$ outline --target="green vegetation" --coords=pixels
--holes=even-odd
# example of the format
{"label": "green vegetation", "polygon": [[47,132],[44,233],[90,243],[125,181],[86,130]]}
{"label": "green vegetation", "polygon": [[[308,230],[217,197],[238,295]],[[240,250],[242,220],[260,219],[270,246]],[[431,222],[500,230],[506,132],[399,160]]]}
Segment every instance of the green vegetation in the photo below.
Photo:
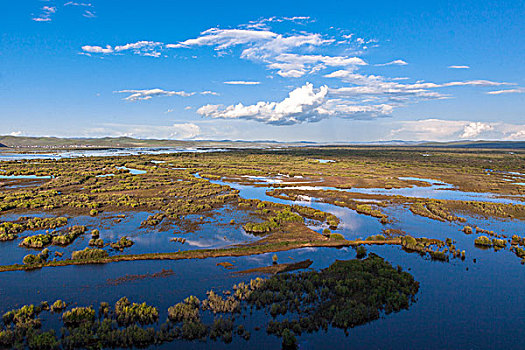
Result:
{"label": "green vegetation", "polygon": [[62,246],[66,246],[70,244],[78,237],[86,232],[86,227],[81,225],[77,225],[79,226],[73,226],[68,228],[66,233],[65,234],[53,236],[52,240],[52,244]]}
{"label": "green vegetation", "polygon": [[497,249],[504,248],[506,247],[507,242],[503,239],[499,239],[495,238],[491,240],[491,239],[485,236],[480,236],[476,238],[474,242],[476,246],[483,247],[493,247]]}
{"label": "green vegetation", "polygon": [[292,319],[283,319],[270,322],[267,329],[269,333],[283,336],[286,329],[293,330],[294,334],[316,331],[329,325],[345,329],[369,322],[380,317],[382,310],[386,313],[396,312],[408,308],[418,290],[419,285],[410,274],[394,268],[380,257],[371,253],[368,258],[361,260],[337,261],[329,267],[319,272],[311,271],[294,274],[286,274],[276,275],[265,281],[249,295],[247,299],[248,303],[258,308],[270,309],[270,313],[274,316],[291,314]]}
{"label": "green vegetation", "polygon": [[115,303],[115,313],[117,321],[120,325],[125,325],[127,326],[132,324],[137,323],[141,325],[146,325],[154,323],[158,320],[159,315],[158,311],[155,307],[149,306],[145,303],[139,304],[135,303],[131,304],[131,303],[125,296]]}
{"label": "green vegetation", "polygon": [[93,322],[95,318],[95,310],[91,307],[76,307],[71,310],[63,313],[62,318],[63,321],[66,326],[78,326],[82,324],[89,323]]}
{"label": "green vegetation", "polygon": [[[126,248],[133,246],[134,242],[129,239],[125,236],[123,236],[115,243],[110,243],[111,248],[121,251],[121,252]],[[99,242],[96,239],[95,243]]]}
{"label": "green vegetation", "polygon": [[246,232],[258,235],[272,232],[280,228],[283,223],[292,222],[302,222],[303,220],[301,216],[297,214],[285,209],[276,213],[277,215],[273,216],[267,221],[260,223],[252,223],[250,222],[244,225],[243,227]]}
{"label": "green vegetation", "polygon": [[448,221],[452,222],[453,221],[465,222],[466,219],[458,217],[450,212],[446,207],[447,201],[437,200],[429,200],[422,202],[416,202],[410,205],[410,211],[415,214],[426,217],[443,222]]}
{"label": "green vegetation", "polygon": [[404,250],[411,252],[416,252],[423,256],[428,255],[432,260],[445,261],[449,261],[450,256],[464,260],[465,256],[464,251],[462,252],[457,249],[450,238],[447,238],[445,242],[437,239],[417,238],[407,235],[402,237],[401,238],[401,244]]}
{"label": "green vegetation", "polygon": [[356,256],[358,259],[362,259],[362,258],[366,257],[367,251],[365,247],[361,245],[360,245],[356,247]]}
{"label": "green vegetation", "polygon": [[49,250],[46,248],[40,253],[36,255],[32,254],[26,255],[23,259],[23,263],[26,265],[31,266],[40,265],[44,264],[47,260],[49,256]]}
{"label": "green vegetation", "polygon": [[[0,241],[8,241],[16,239],[18,236],[18,234],[28,230],[32,230],[53,229],[66,225],[68,220],[64,217],[50,218],[43,218],[35,217],[31,218],[27,217],[20,217],[17,221],[9,222],[0,222]],[[34,247],[37,248],[42,248],[40,247]]]}
{"label": "green vegetation", "polygon": [[67,306],[67,304],[63,301],[59,299],[60,300],[57,300],[52,304],[50,310],[53,312],[57,312],[55,313],[62,312]]}
{"label": "green vegetation", "polygon": [[72,259],[75,260],[95,260],[102,259],[108,257],[108,252],[104,250],[93,248],[88,248],[88,247],[83,250],[79,251],[74,251],[72,254]]}
{"label": "green vegetation", "polygon": [[386,239],[384,235],[379,234],[377,235],[373,235],[366,238],[367,241],[382,241]]}
{"label": "green vegetation", "polygon": [[39,235],[29,236],[25,238],[24,239],[20,245],[29,248],[42,248],[51,244],[52,242],[53,236],[50,234],[37,234]]}
{"label": "green vegetation", "polygon": [[[168,321],[157,328],[147,327],[158,321],[159,313],[157,309],[144,303],[132,303],[125,296],[117,301],[112,312],[108,303],[102,302],[98,308],[78,306],[63,312],[66,306],[61,300],[56,302],[49,308],[45,302],[40,306],[28,305],[4,314],[3,319],[5,328],[0,328],[0,344],[5,347],[16,347],[63,348],[126,348],[158,345],[178,339],[189,340],[218,340],[229,344],[235,336],[248,341],[251,335],[242,323],[245,317],[235,317],[236,313],[246,316],[247,307],[262,308],[275,318],[267,323],[267,332],[282,337],[283,344],[290,347],[297,343],[296,337],[302,333],[325,329],[329,325],[344,329],[366,323],[378,318],[382,315],[407,309],[413,301],[420,285],[409,274],[395,267],[372,253],[367,259],[361,260],[338,261],[322,271],[309,271],[296,274],[277,274],[268,279],[257,278],[247,283],[241,282],[222,295],[209,290],[206,300],[201,301],[193,295],[168,309]],[[42,322],[39,318],[40,313],[49,309],[60,314],[64,326],[58,335],[53,331],[41,331]],[[214,317],[202,317],[205,313]],[[283,319],[278,315],[291,316]]]}

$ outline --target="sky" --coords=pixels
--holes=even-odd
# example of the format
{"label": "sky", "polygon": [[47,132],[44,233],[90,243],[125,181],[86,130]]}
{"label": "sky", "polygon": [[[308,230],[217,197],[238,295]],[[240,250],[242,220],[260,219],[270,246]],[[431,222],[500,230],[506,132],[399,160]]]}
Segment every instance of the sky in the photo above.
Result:
{"label": "sky", "polygon": [[0,22],[0,135],[79,137],[129,136],[140,138],[195,140],[261,140],[335,142],[489,140],[525,140],[525,0],[406,1],[251,1],[85,0],[21,0],[4,2]]}

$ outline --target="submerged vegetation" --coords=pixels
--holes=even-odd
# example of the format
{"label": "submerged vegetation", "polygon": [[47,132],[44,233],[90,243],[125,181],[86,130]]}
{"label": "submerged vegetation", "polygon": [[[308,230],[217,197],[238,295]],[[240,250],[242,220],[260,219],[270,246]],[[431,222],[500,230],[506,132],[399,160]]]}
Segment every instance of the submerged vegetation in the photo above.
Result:
{"label": "submerged vegetation", "polygon": [[[0,328],[0,347],[28,347],[32,349],[114,348],[147,347],[177,340],[212,340],[230,343],[235,336],[248,341],[252,336],[242,322],[244,318],[235,318],[236,314],[245,314],[252,308],[268,311],[274,319],[267,323],[266,332],[283,338],[283,344],[287,344],[304,332],[311,332],[331,326],[345,329],[364,324],[387,314],[407,309],[415,299],[419,285],[410,274],[394,267],[379,256],[371,253],[368,258],[361,260],[338,261],[322,271],[311,271],[294,274],[279,274],[267,279],[258,278],[246,283],[242,282],[234,286],[232,292],[222,295],[209,291],[205,300],[200,300],[193,295],[167,309],[168,320],[159,326],[154,326],[160,318],[158,309],[145,303],[132,303],[125,297],[118,300],[112,310],[108,303],[102,302],[98,308],[78,306],[66,311],[66,304],[59,299],[50,308],[46,302],[39,306],[29,305],[10,311],[3,315],[4,328]],[[42,322],[39,315],[48,310],[61,314],[61,320],[64,326],[59,333],[42,330]],[[278,315],[289,315],[293,317],[283,319]]]}

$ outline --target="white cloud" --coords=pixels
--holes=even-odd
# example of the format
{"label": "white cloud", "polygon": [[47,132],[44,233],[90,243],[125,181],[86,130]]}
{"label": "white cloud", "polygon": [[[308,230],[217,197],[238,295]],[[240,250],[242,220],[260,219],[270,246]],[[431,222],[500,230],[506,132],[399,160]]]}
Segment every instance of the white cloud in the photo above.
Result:
{"label": "white cloud", "polygon": [[224,84],[233,85],[258,85],[261,83],[257,81],[225,81]]}
{"label": "white cloud", "polygon": [[76,6],[87,7],[91,7],[94,6],[90,3],[80,3],[71,1],[64,3],[64,6]]}
{"label": "white cloud", "polygon": [[401,66],[408,65],[408,63],[403,60],[398,59],[393,61],[381,64],[377,64],[374,66],[386,66],[397,65]]}
{"label": "white cloud", "polygon": [[212,95],[217,96],[220,94],[218,93],[213,91],[209,91],[210,90],[206,91],[203,91],[199,93],[202,95]]}
{"label": "white cloud", "polygon": [[357,57],[328,56],[318,55],[303,55],[288,53],[284,53],[275,57],[274,62],[267,65],[271,69],[278,69],[277,74],[284,77],[292,77],[296,78],[305,75],[308,71],[315,72],[328,66],[333,67],[349,67],[365,65],[367,63]]}
{"label": "white cloud", "polygon": [[269,23],[279,23],[287,21],[297,23],[303,24],[312,21],[311,17],[307,16],[280,17],[273,16],[268,18],[263,18],[256,21],[249,21],[248,24],[240,26],[243,27],[253,29],[269,29]]}
{"label": "white cloud", "polygon": [[[260,21],[248,28],[226,29],[212,28],[203,32],[196,38],[190,39],[174,44],[168,44],[165,48],[190,48],[196,46],[210,46],[219,52],[239,46],[243,48],[239,56],[244,59],[260,62],[266,65],[269,69],[276,70],[278,75],[289,78],[297,78],[309,73],[316,72],[328,66],[338,66],[342,67],[367,64],[358,57],[345,56],[313,55],[293,51],[310,50],[333,44],[336,40],[332,38],[327,38],[318,33],[297,33],[290,35],[278,34],[268,29],[265,25],[261,26]],[[286,20],[307,19],[301,17],[291,18]],[[270,21],[278,21],[276,18]],[[264,23],[269,22],[265,19]]]}
{"label": "white cloud", "polygon": [[109,45],[104,48],[99,46],[95,46],[85,45],[86,46],[82,46],[82,50],[89,53],[99,53],[106,54],[113,53],[114,51],[114,49],[110,46]]}
{"label": "white cloud", "polygon": [[211,118],[234,119],[247,119],[260,121],[271,124],[284,125],[294,124],[306,121],[315,121],[321,119],[317,109],[325,100],[328,90],[326,86],[321,87],[319,91],[315,92],[312,84],[308,83],[290,92],[288,97],[280,102],[258,102],[257,104],[245,106],[240,103],[236,105],[232,105],[222,109],[217,105],[206,105],[198,109],[197,113]]}
{"label": "white cloud", "polygon": [[93,137],[98,136],[106,136],[110,135],[116,137],[124,136],[145,139],[193,139],[201,134],[201,129],[196,123],[176,123],[169,125],[163,125],[159,126],[153,125],[129,124],[115,124],[107,123],[100,127],[87,129],[85,133]]}
{"label": "white cloud", "polygon": [[486,123],[478,122],[471,122],[464,126],[463,132],[460,137],[468,139],[469,138],[474,138],[486,131],[490,131],[494,129],[494,126],[490,124]]}
{"label": "white cloud", "polygon": [[86,45],[81,47],[84,52],[93,53],[109,54],[120,53],[126,51],[131,51],[135,54],[143,56],[160,57],[161,53],[160,51],[163,44],[159,42],[147,41],[139,41],[122,45],[118,45],[114,47],[108,45],[104,47],[98,46],[94,46]]}
{"label": "white cloud", "polygon": [[53,6],[43,6],[41,10],[42,10],[41,14],[37,17],[32,18],[33,21],[40,22],[50,22],[52,19],[52,15],[56,13],[57,12],[57,8]]}
{"label": "white cloud", "polygon": [[385,77],[376,75],[364,75],[355,73],[355,69],[338,70],[323,76],[326,78],[335,78],[351,85],[338,88],[330,88],[330,94],[343,98],[353,99],[364,98],[374,98],[377,102],[389,103],[393,101],[400,103],[414,103],[421,100],[434,99],[442,99],[450,97],[438,91],[432,91],[450,87],[473,86],[484,87],[507,85],[510,83],[481,80],[456,81],[441,83],[422,82],[410,83],[402,83],[395,79],[389,79]]}
{"label": "white cloud", "polygon": [[311,83],[307,83],[301,87],[295,89],[289,93],[288,97],[279,102],[264,102],[262,101],[252,105],[244,105],[241,103],[224,107],[210,104],[203,106],[197,110],[198,114],[211,118],[232,119],[242,119],[253,120],[269,124],[280,125],[290,125],[305,122],[315,122],[333,116],[345,118],[368,118],[385,115],[392,111],[391,106],[385,104],[375,105],[361,105],[338,99],[328,99],[328,86],[322,86],[316,91]]}
{"label": "white cloud", "polygon": [[470,66],[464,65],[452,65],[447,67],[450,69],[470,69]]}
{"label": "white cloud", "polygon": [[[314,76],[322,87],[315,91],[312,84],[307,84],[290,92],[289,96],[281,101],[266,102],[261,97],[257,103],[248,106],[241,103],[224,106],[209,103],[198,109],[198,113],[212,118],[257,120],[266,123],[282,125],[316,121],[330,117],[353,118],[373,118],[390,115],[395,109],[426,100],[452,98],[452,87],[502,87],[511,83],[485,80],[474,80],[435,82],[420,80],[411,83],[409,78],[391,78],[379,75],[365,74],[360,71],[367,63],[360,56],[369,45],[375,45],[376,40],[368,40],[336,29],[333,35],[308,32],[304,30],[280,33],[271,28],[272,24],[288,21],[302,25],[312,20],[306,17],[273,17],[259,20],[230,29],[210,28],[193,38],[170,44],[153,41],[139,41],[123,45],[91,46],[87,45],[82,47],[84,54],[121,54],[130,52],[141,55],[159,57],[168,49],[209,47],[220,55],[232,54],[242,59],[258,63],[272,71],[271,79],[276,75],[285,78],[299,78],[309,75]],[[150,99],[154,96],[191,95],[196,93],[155,90],[125,90],[129,95],[126,100],[133,101]],[[259,81],[224,81],[228,85],[259,85]],[[408,65],[404,60],[397,59],[392,61],[374,65],[379,66]],[[475,134],[475,124],[465,131],[458,129],[457,136]],[[491,94],[519,93],[521,88],[487,92]],[[479,135],[498,131],[480,128]],[[210,91],[202,91],[200,95],[218,95]],[[449,66],[456,69],[468,66]],[[328,68],[336,69],[328,74]],[[273,81],[279,83],[281,78]],[[463,128],[468,124],[462,123]]]}
{"label": "white cloud", "polygon": [[115,91],[118,93],[129,93],[130,95],[124,98],[124,100],[131,101],[148,100],[154,97],[163,96],[180,96],[187,97],[196,94],[192,92],[191,93],[183,91],[168,91],[156,88],[155,89],[137,90],[127,90]]}
{"label": "white cloud", "polygon": [[86,10],[85,12],[84,10],[83,17],[90,18],[95,18],[96,16],[93,11]]}
{"label": "white cloud", "polygon": [[516,88],[518,89],[514,89],[498,90],[486,92],[486,94],[494,95],[507,94],[521,93],[525,93],[525,88]]}
{"label": "white cloud", "polygon": [[421,141],[446,141],[462,139],[477,140],[525,140],[525,125],[513,124],[498,122],[455,121],[438,119],[423,119],[425,120],[407,121],[402,121],[394,123],[400,126],[391,131],[390,137],[398,139]]}

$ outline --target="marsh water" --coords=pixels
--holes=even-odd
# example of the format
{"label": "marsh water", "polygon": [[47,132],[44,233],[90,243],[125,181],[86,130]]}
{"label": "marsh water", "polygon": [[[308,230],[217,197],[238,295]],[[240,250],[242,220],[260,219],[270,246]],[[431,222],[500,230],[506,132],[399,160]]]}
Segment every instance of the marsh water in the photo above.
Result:
{"label": "marsh water", "polygon": [[155,155],[179,153],[191,153],[214,152],[226,151],[225,149],[213,148],[178,148],[162,147],[160,148],[148,147],[142,148],[121,148],[99,149],[71,150],[57,151],[46,153],[30,153],[26,152],[22,153],[0,152],[0,161],[14,161],[21,160],[44,159],[48,159],[55,160],[67,158],[92,157],[106,157],[121,156],[144,155]]}
{"label": "marsh water", "polygon": [[[377,218],[359,214],[350,209],[319,202],[315,198],[305,197],[296,202],[272,197],[266,194],[272,184],[260,179],[251,185],[214,180],[210,182],[237,188],[241,197],[287,204],[305,205],[335,214],[342,222],[336,232],[350,239],[361,238],[380,233],[383,228],[401,229],[414,237],[453,238],[458,249],[467,251],[467,260],[452,259],[447,264],[423,258],[415,253],[407,253],[397,246],[370,246],[366,248],[410,272],[421,285],[416,301],[407,311],[388,315],[369,324],[350,329],[347,336],[342,330],[329,328],[327,332],[302,335],[299,339],[301,349],[342,348],[418,348],[433,349],[452,348],[485,349],[522,347],[521,333],[525,326],[525,268],[508,248],[497,252],[474,247],[474,236],[460,232],[464,224],[437,221],[415,215],[402,205],[381,209],[395,221],[383,226]],[[80,305],[97,305],[102,301],[113,303],[122,296],[159,307],[163,322],[168,307],[191,295],[203,298],[208,290],[230,290],[233,284],[263,275],[237,275],[236,271],[271,265],[272,253],[233,258],[214,258],[172,261],[139,261],[42,269],[33,271],[3,272],[0,277],[0,312],[25,304],[60,299]],[[69,218],[68,226],[80,224],[99,229],[101,238],[110,243],[125,234],[136,243],[124,253],[165,252],[192,249],[222,247],[259,239],[244,232],[241,226],[229,223],[246,221],[249,214],[227,207],[202,216],[188,216],[170,227],[141,227],[141,222],[151,214],[141,212],[105,213],[96,218],[88,217]],[[162,347],[201,348],[278,348],[282,342],[276,337],[267,335],[264,328],[269,316],[261,312],[257,312],[243,320],[253,335],[249,343],[234,337],[232,344],[175,341]],[[492,194],[466,193],[455,190],[447,184],[433,180],[417,179],[431,181],[430,186],[418,186],[401,189],[348,189],[364,193],[385,192],[409,196],[433,198],[444,196],[461,199],[519,203],[519,199],[499,198]],[[335,261],[355,258],[355,250],[351,248],[305,248],[277,253],[279,263],[313,260],[312,269],[325,268]],[[463,216],[468,224],[508,235],[524,233],[525,227],[522,221]],[[29,249],[18,247],[18,241],[0,242],[0,264],[19,263]],[[51,247],[51,251],[62,251],[66,258],[72,250],[84,249],[91,236],[87,233],[65,248]],[[161,278],[119,279],[127,275],[154,274],[165,269],[174,273]],[[316,222],[309,222],[310,227],[320,232],[326,227]],[[233,269],[226,269],[216,264],[223,262],[233,263]],[[19,216],[3,215],[0,220],[14,220]],[[185,244],[171,241],[176,237],[186,238]],[[189,231],[185,224],[194,223]]]}

